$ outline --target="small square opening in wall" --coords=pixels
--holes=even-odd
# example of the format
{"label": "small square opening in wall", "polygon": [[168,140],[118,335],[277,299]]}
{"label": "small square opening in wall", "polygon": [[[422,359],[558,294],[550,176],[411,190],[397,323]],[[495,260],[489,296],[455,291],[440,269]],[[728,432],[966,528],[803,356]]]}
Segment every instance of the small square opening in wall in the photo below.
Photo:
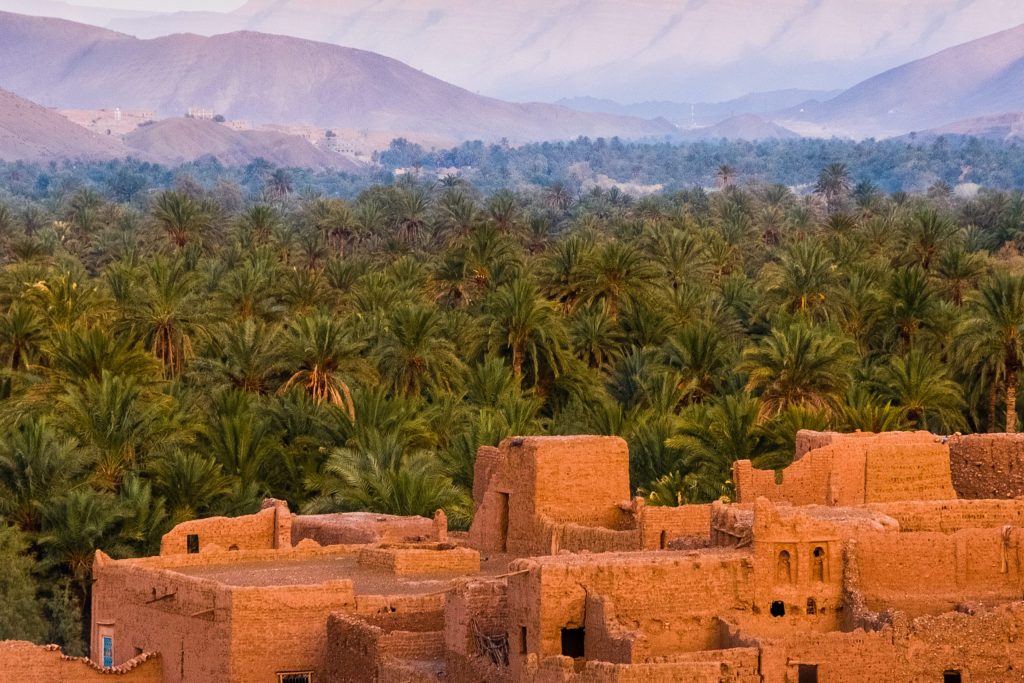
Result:
{"label": "small square opening in wall", "polygon": [[313,683],[313,672],[305,671],[307,672],[286,672],[278,673],[277,676],[278,683]]}
{"label": "small square opening in wall", "polygon": [[585,628],[563,628],[561,631],[561,655],[576,659],[585,657]]}
{"label": "small square opening in wall", "polygon": [[798,667],[798,683],[818,683],[818,665],[814,664],[800,664]]}
{"label": "small square opening in wall", "polygon": [[958,670],[946,670],[943,674],[943,683],[962,683],[962,673]]}
{"label": "small square opening in wall", "polygon": [[772,601],[770,608],[770,615],[773,617],[781,617],[785,616],[785,604],[781,601]]}
{"label": "small square opening in wall", "polygon": [[199,538],[198,534],[190,534],[186,536],[187,554],[195,554],[199,553]]}

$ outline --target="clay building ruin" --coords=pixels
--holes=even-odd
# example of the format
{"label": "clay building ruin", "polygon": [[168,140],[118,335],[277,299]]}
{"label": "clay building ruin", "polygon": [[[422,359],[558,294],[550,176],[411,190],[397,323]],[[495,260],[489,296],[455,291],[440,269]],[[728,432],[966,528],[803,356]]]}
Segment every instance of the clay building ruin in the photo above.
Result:
{"label": "clay building ruin", "polygon": [[449,533],[443,512],[430,519],[367,514],[295,515],[281,501],[267,501],[259,514],[197,520],[178,525],[164,537],[160,556],[117,561],[97,552],[94,568],[90,664],[41,648],[0,642],[0,662],[9,673],[14,655],[64,673],[47,678],[27,675],[16,680],[97,680],[261,682],[436,681],[693,681],[698,683],[985,682],[1024,680],[1024,497],[1024,439],[1011,435],[937,437],[928,433],[852,434],[800,432],[794,463],[780,473],[759,471],[743,460],[733,468],[738,502],[656,508],[630,497],[627,444],[615,437],[522,437],[480,450],[475,467],[473,524],[468,533]]}

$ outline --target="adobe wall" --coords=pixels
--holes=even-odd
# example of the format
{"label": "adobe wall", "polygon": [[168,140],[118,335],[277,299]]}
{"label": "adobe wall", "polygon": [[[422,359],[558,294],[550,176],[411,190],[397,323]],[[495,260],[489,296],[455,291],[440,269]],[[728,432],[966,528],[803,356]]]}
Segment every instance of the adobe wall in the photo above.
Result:
{"label": "adobe wall", "polygon": [[188,554],[187,536],[198,535],[200,553],[213,547],[224,550],[248,550],[286,548],[291,545],[291,529],[292,517],[285,502],[267,499],[259,513],[232,518],[226,517],[215,517],[192,520],[178,524],[161,539],[161,555]]}
{"label": "adobe wall", "polygon": [[[752,503],[760,496],[776,502],[785,501],[795,505],[812,505],[849,506],[867,503],[907,500],[947,500],[956,498],[950,474],[948,446],[940,439],[926,432],[862,435],[832,435],[827,444],[809,451],[780,473],[781,483],[776,483],[775,471],[756,470],[750,461],[736,461],[733,471],[738,503]],[[809,442],[817,443],[826,440],[823,435],[815,435]]]}
{"label": "adobe wall", "polygon": [[1001,528],[1007,525],[1024,527],[1024,499],[1020,500],[962,500],[940,501],[909,501],[873,504],[868,507],[882,513],[896,520],[902,532],[921,531],[950,532],[967,529]]}
{"label": "adobe wall", "polygon": [[330,613],[350,608],[354,603],[351,580],[337,580],[314,585],[232,587],[231,648],[231,682],[276,681],[276,673],[284,671],[314,671],[318,680],[326,671],[327,622]]}
{"label": "adobe wall", "polygon": [[437,541],[433,520],[425,517],[386,515],[364,512],[316,515],[297,515],[292,517],[291,532],[291,543],[296,544],[305,539],[313,540],[322,546],[345,544],[404,543],[428,541]]}
{"label": "adobe wall", "polygon": [[684,537],[701,538],[710,539],[711,517],[711,504],[698,505],[694,504],[675,507],[645,505],[642,509],[640,516],[641,542],[640,548],[648,550],[668,549],[672,541]]}
{"label": "adobe wall", "polygon": [[1024,495],[1024,434],[974,434],[950,436],[949,440],[950,456],[953,484],[960,498],[971,499],[998,498],[1012,498]]}
{"label": "adobe wall", "polygon": [[91,651],[93,662],[102,656],[101,636],[112,636],[114,665],[124,664],[141,652],[157,652],[161,654],[165,683],[180,683],[203,680],[231,681],[228,654],[230,650],[232,601],[230,591],[214,581],[182,575],[168,570],[139,566],[128,561],[115,562],[98,551],[93,570]]}
{"label": "adobe wall", "polygon": [[664,657],[661,661],[630,664],[588,661],[578,670],[573,660],[566,657],[550,657],[541,662],[531,680],[537,683],[676,683],[683,681],[690,683],[763,683],[758,671],[759,652],[757,648],[736,648],[727,650],[714,650]]}
{"label": "adobe wall", "polygon": [[[509,626],[513,635],[526,628],[526,647],[510,647],[513,676],[524,671],[531,653],[542,659],[561,654],[561,632],[563,628],[585,628],[587,617],[587,599],[599,596],[612,606],[617,627],[642,633],[643,641],[636,647],[645,657],[716,648],[719,637],[718,615],[749,608],[753,601],[753,569],[749,554],[727,551],[698,553],[632,553],[593,555],[567,555],[514,561],[510,567],[514,573],[508,578]],[[616,653],[599,651],[600,642],[587,631],[587,659],[607,660]]]}
{"label": "adobe wall", "polygon": [[21,683],[108,683],[115,681],[122,683],[163,683],[162,662],[159,655],[150,653],[136,656],[116,667],[104,668],[84,657],[69,657],[62,654],[57,645],[40,646],[26,641],[0,641],[0,680]]}
{"label": "adobe wall", "polygon": [[965,683],[999,683],[1024,680],[1024,650],[1019,643],[1019,635],[1024,624],[1024,607],[1018,602],[973,614],[953,612],[913,619],[898,618],[893,624],[872,632],[810,634],[784,640],[760,639],[761,665],[765,683],[787,683],[797,680],[799,663],[817,665],[819,680],[831,683],[859,683],[866,681],[881,683],[903,683],[907,681],[942,681],[945,671],[959,671]]}
{"label": "adobe wall", "polygon": [[860,579],[859,589],[869,609],[876,611],[892,608],[914,615],[935,614],[954,609],[960,603],[973,601],[994,602],[1019,600],[1022,593],[1022,567],[1024,563],[1024,530],[1014,527],[999,529],[965,529],[951,533],[929,532],[886,533],[862,532],[856,539],[856,558]]}
{"label": "adobe wall", "polygon": [[[488,450],[476,459],[475,482],[487,482],[481,498],[475,500],[477,508],[469,534],[470,545],[484,552],[507,552],[521,556],[552,553],[553,538],[543,526],[547,523],[624,530],[633,526],[632,517],[621,505],[630,506],[628,445],[619,437],[581,436],[549,437],[517,437],[504,440],[499,447],[497,456]],[[475,486],[475,495],[480,493],[480,487]]]}
{"label": "adobe wall", "polygon": [[445,659],[449,679],[454,681],[473,680],[498,682],[508,680],[510,675],[509,669],[501,663],[494,662],[480,646],[478,635],[497,637],[505,633],[509,649],[522,647],[520,632],[510,633],[508,614],[507,578],[497,579],[462,579],[447,596],[444,619]]}
{"label": "adobe wall", "polygon": [[[368,680],[379,681],[389,678],[384,673],[391,659],[428,661],[433,660],[440,662],[444,660],[444,640],[442,631],[388,630],[359,618],[341,613],[329,615],[327,622],[327,652],[324,670],[325,680],[340,683],[361,683]],[[393,672],[397,680],[415,680],[405,677],[414,671],[400,670]]]}
{"label": "adobe wall", "polygon": [[366,548],[359,551],[358,561],[361,566],[373,567],[395,575],[406,575],[445,573],[468,574],[480,572],[480,555],[478,551],[469,548],[457,547],[446,544],[435,544],[435,547],[403,547],[387,546]]}

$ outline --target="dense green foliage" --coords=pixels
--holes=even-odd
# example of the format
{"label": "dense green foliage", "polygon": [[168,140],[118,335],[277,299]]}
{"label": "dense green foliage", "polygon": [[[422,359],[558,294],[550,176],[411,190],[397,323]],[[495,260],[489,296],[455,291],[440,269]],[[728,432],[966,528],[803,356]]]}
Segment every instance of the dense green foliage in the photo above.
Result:
{"label": "dense green foliage", "polygon": [[0,604],[19,604],[30,617],[10,636],[57,640],[74,652],[95,548],[120,557],[156,551],[161,534],[177,522],[198,516],[251,513],[264,495],[287,499],[294,509],[313,512],[359,510],[428,515],[441,506],[456,525],[469,523],[474,452],[511,434],[621,434],[630,444],[632,486],[655,504],[707,501],[731,494],[731,463],[745,457],[768,469],[789,463],[799,428],[977,430],[1016,428],[1016,386],[1024,354],[1024,286],[1018,249],[1024,238],[1024,197],[986,190],[973,200],[958,200],[940,183],[926,195],[884,194],[835,163],[818,170],[815,193],[798,197],[785,186],[756,184],[726,163],[714,171],[723,190],[688,189],[636,200],[619,191],[577,193],[567,185],[486,194],[454,177],[433,185],[411,180],[368,188],[351,202],[308,192],[302,176],[267,171],[249,191],[228,180],[201,185],[193,176],[140,185],[128,198],[89,179],[98,167],[54,169],[69,180],[33,196],[12,185],[0,211],[0,516],[0,561],[11,570],[0,584]]}

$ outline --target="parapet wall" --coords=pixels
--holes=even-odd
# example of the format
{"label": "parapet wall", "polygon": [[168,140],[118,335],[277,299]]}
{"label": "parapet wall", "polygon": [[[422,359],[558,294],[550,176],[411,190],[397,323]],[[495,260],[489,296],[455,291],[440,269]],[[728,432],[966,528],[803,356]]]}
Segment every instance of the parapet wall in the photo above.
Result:
{"label": "parapet wall", "polygon": [[123,683],[162,683],[163,677],[161,658],[155,654],[141,654],[116,667],[104,668],[84,657],[69,657],[62,654],[56,645],[39,646],[25,641],[0,641],[0,679],[14,683],[109,683],[114,680]]}
{"label": "parapet wall", "polygon": [[960,498],[971,499],[1024,497],[1024,434],[973,434],[969,435],[954,435],[948,439],[953,484]]}
{"label": "parapet wall", "polygon": [[939,438],[926,432],[864,435],[833,435],[829,441],[821,432],[804,435],[805,446],[820,443],[826,444],[805,452],[803,456],[780,473],[781,482],[777,483],[775,471],[755,470],[750,461],[737,461],[733,467],[738,503],[752,503],[760,496],[775,502],[788,502],[794,505],[815,505],[844,506],[903,500],[944,500],[957,498],[950,476],[949,447]]}
{"label": "parapet wall", "polygon": [[423,517],[386,515],[362,512],[316,515],[297,515],[292,517],[291,534],[291,543],[296,544],[305,539],[313,540],[323,546],[332,545],[386,543],[405,543],[429,541],[437,541],[433,520]]}
{"label": "parapet wall", "polygon": [[178,524],[161,539],[160,555],[190,554],[189,537],[196,537],[192,549],[200,553],[208,551],[212,548],[223,550],[253,550],[287,548],[291,545],[291,532],[292,517],[284,501],[266,500],[262,510],[255,514],[232,518],[226,517],[215,517],[193,520]]}

